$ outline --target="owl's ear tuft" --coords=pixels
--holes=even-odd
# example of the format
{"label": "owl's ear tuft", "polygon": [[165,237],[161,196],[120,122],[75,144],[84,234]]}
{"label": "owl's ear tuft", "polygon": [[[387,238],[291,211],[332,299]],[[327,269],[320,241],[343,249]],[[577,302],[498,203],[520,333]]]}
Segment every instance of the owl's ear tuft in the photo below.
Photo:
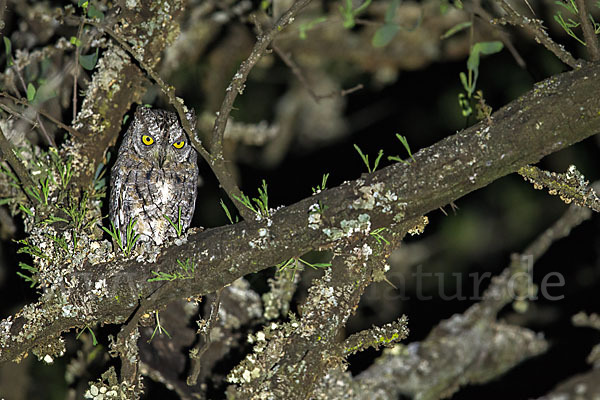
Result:
{"label": "owl's ear tuft", "polygon": [[138,105],[134,114],[134,118],[139,120],[140,119],[144,119],[142,118],[150,112],[151,112],[151,109],[142,105]]}
{"label": "owl's ear tuft", "polygon": [[192,109],[190,109],[185,113],[186,117],[190,123],[192,129],[195,129],[197,120],[196,118],[195,111]]}

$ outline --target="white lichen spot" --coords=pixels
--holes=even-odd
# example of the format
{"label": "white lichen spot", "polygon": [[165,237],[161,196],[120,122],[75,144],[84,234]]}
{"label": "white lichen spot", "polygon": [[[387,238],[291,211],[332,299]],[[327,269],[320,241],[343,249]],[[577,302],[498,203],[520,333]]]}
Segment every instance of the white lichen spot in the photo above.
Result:
{"label": "white lichen spot", "polygon": [[48,364],[52,364],[54,360],[50,355],[45,355],[43,359],[43,361],[47,363]]}
{"label": "white lichen spot", "polygon": [[98,281],[94,282],[94,287],[95,288],[90,291],[95,295],[100,296],[107,295],[107,289],[106,279],[101,279]]}
{"label": "white lichen spot", "polygon": [[62,316],[65,317],[73,317],[74,315],[73,310],[74,312],[74,305],[70,304],[69,304],[62,306]]}
{"label": "white lichen spot", "polygon": [[427,216],[423,216],[420,222],[408,231],[408,233],[414,236],[423,233],[425,227],[428,223],[428,218]]}
{"label": "white lichen spot", "polygon": [[250,382],[251,380],[251,372],[247,370],[246,370],[242,373],[242,377],[246,382]]}

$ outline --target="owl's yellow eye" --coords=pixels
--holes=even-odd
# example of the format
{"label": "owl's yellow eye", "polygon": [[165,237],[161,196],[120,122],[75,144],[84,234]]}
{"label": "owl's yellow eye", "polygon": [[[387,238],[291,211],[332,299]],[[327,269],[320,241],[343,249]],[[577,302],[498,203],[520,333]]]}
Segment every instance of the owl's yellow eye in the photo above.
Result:
{"label": "owl's yellow eye", "polygon": [[143,144],[148,145],[148,146],[153,144],[154,143],[154,139],[151,137],[147,135],[143,135],[142,138],[142,140]]}
{"label": "owl's yellow eye", "polygon": [[185,145],[185,141],[180,141],[178,142],[174,142],[173,145],[175,148],[180,149]]}

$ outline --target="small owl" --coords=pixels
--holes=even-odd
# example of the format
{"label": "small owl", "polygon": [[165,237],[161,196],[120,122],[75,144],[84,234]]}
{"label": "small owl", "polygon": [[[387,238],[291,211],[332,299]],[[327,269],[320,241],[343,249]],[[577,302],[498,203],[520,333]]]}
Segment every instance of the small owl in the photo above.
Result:
{"label": "small owl", "polygon": [[[177,232],[169,221],[176,225],[180,224],[183,233],[189,226],[194,212],[198,178],[197,153],[190,143],[175,113],[140,106],[136,110],[133,121],[125,134],[115,163],[111,171],[110,218],[121,234],[122,243],[126,243],[126,229],[131,219],[135,221],[135,230],[139,235],[138,242],[152,242],[159,246],[170,237],[177,237]],[[186,116],[194,128],[195,116],[193,111]]]}

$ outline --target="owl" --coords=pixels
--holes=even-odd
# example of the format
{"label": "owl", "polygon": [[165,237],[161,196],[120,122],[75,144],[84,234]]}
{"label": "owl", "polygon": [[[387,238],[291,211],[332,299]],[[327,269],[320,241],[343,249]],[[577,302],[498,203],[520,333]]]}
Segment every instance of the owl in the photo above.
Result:
{"label": "owl", "polygon": [[[134,118],[125,134],[119,149],[116,161],[111,171],[110,218],[120,233],[122,242],[126,244],[126,232],[128,224],[133,220],[135,233],[139,234],[137,243],[146,242],[162,245],[168,238],[177,236],[177,230],[171,225],[180,226],[183,233],[189,226],[194,212],[198,179],[197,155],[179,121],[176,113],[158,109],[151,109],[139,106],[135,112]],[[193,112],[186,115],[192,127],[195,127],[195,116]]]}

